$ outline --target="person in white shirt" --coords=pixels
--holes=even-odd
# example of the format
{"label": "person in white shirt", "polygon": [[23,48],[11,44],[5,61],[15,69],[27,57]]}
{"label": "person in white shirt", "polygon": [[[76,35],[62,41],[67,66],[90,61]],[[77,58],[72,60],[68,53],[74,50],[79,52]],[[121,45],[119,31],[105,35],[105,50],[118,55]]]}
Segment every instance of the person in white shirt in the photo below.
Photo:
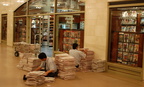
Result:
{"label": "person in white shirt", "polygon": [[53,59],[49,57],[47,57],[45,53],[44,54],[43,52],[39,54],[38,57],[42,62],[40,66],[33,71],[35,71],[42,70],[40,69],[44,68],[46,78],[47,77],[56,77],[58,73],[57,67]]}
{"label": "person in white shirt", "polygon": [[86,54],[83,52],[78,50],[78,45],[79,44],[75,43],[71,46],[73,46],[73,49],[69,50],[69,55],[73,56],[75,59],[75,64],[76,68],[78,68],[80,64],[81,59],[86,57]]}

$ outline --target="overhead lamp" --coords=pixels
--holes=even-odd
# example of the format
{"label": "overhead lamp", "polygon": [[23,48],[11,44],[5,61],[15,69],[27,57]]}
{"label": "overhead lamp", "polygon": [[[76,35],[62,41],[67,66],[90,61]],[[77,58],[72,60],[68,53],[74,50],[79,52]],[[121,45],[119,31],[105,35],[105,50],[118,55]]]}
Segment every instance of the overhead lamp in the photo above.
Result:
{"label": "overhead lamp", "polygon": [[9,4],[3,4],[3,6],[9,6]]}
{"label": "overhead lamp", "polygon": [[17,0],[17,2],[22,3],[25,1],[23,0]]}
{"label": "overhead lamp", "polygon": [[9,6],[9,3],[7,2],[2,2],[2,5],[5,6]]}

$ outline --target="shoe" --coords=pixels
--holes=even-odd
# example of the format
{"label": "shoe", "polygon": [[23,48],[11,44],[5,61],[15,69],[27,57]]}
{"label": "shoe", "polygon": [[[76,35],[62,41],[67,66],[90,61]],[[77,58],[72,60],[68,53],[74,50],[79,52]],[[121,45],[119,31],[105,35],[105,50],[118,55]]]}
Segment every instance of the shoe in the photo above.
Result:
{"label": "shoe", "polygon": [[27,80],[26,75],[24,75],[23,78],[23,80]]}

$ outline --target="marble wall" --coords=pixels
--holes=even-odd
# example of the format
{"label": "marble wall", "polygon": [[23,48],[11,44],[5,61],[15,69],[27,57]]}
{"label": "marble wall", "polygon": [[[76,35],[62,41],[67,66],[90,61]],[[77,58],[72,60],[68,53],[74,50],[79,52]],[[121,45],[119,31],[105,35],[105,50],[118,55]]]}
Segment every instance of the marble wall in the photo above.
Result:
{"label": "marble wall", "polygon": [[108,5],[107,0],[90,0],[86,1],[85,20],[85,28],[84,47],[87,48],[88,48],[94,51],[95,53],[95,58],[106,59],[107,55],[107,46],[108,42],[107,44],[108,34]]}
{"label": "marble wall", "polygon": [[[6,41],[8,46],[13,46],[13,24],[14,26],[13,21],[14,21],[13,18],[13,13],[18,7],[24,3],[23,1],[23,3],[19,2],[16,1],[18,0],[0,0],[0,21],[1,19],[1,15],[3,14],[7,14],[7,23],[8,21],[7,26],[7,41]],[[1,25],[0,26],[0,44],[1,42]],[[2,4],[6,4],[4,3],[9,4],[9,6],[5,6]],[[0,23],[1,24],[1,20]]]}

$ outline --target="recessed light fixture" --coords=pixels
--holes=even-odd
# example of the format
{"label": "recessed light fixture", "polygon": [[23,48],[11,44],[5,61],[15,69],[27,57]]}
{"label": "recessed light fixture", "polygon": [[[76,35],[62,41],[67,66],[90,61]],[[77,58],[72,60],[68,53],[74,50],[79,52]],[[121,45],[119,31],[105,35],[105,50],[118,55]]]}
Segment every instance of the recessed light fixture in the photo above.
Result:
{"label": "recessed light fixture", "polygon": [[17,0],[17,2],[23,3],[25,1],[23,0]]}
{"label": "recessed light fixture", "polygon": [[4,3],[3,6],[9,6],[9,4]]}

